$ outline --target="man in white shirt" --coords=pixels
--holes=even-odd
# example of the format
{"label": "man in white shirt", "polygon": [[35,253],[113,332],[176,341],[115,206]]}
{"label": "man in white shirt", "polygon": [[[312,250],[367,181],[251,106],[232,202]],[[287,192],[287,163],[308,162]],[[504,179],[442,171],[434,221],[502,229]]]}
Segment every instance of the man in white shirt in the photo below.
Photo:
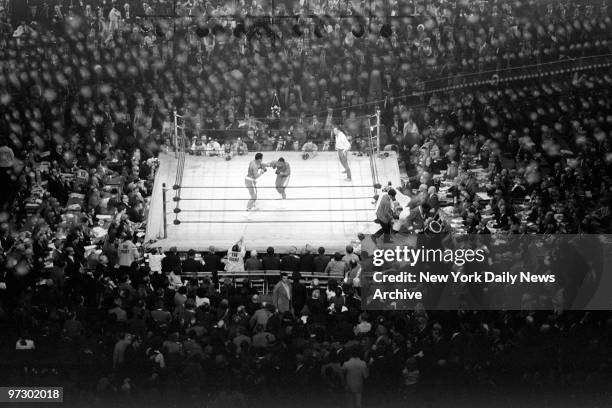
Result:
{"label": "man in white shirt", "polygon": [[352,181],[351,172],[348,162],[348,153],[350,150],[351,145],[347,137],[338,127],[333,127],[333,133],[335,137],[335,147],[338,152],[339,159],[341,163],[345,170],[344,173],[346,173],[347,177],[345,181]]}
{"label": "man in white shirt", "polygon": [[160,248],[159,252],[158,250],[154,248],[151,252],[148,257],[149,262],[149,266],[151,273],[161,273],[161,265],[162,259],[166,256],[162,253],[161,248]]}

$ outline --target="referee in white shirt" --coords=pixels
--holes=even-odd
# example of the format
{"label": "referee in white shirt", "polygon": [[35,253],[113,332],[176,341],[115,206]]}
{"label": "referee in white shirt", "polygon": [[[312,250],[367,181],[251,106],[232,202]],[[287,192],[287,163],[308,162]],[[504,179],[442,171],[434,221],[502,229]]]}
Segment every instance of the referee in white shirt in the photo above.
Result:
{"label": "referee in white shirt", "polygon": [[338,127],[333,127],[333,134],[335,137],[335,148],[338,152],[339,159],[341,163],[345,170],[347,176],[346,181],[352,181],[351,172],[348,162],[348,153],[350,149],[351,145],[347,137]]}

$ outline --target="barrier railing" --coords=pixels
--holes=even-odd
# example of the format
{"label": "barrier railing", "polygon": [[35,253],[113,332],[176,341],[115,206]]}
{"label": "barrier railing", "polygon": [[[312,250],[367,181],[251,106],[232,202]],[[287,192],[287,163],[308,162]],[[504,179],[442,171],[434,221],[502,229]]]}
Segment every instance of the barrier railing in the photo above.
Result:
{"label": "barrier railing", "polygon": [[[275,283],[279,281],[281,273],[287,273],[291,279],[292,271],[272,270],[258,270],[254,271],[234,272],[222,271],[218,271],[217,275],[219,279],[219,285],[227,278],[232,279],[232,284],[235,286],[240,284],[246,279],[257,286],[261,288],[262,294],[268,294],[270,291],[270,283]],[[344,278],[344,275],[336,274],[329,274],[322,272],[306,272],[300,271],[301,279],[302,283],[310,283],[315,279],[319,280],[319,286],[326,286],[330,279],[334,279],[340,284]],[[182,272],[181,277],[184,282],[191,279],[195,279],[212,278],[212,272]]]}

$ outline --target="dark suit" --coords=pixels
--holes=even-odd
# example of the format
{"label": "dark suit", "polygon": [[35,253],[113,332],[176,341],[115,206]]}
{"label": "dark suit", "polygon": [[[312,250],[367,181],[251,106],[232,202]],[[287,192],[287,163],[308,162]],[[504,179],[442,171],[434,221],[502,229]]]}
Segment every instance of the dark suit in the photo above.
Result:
{"label": "dark suit", "polygon": [[314,272],[324,272],[327,266],[331,259],[331,257],[327,255],[319,255],[314,258],[314,266],[315,264]]}
{"label": "dark suit", "polygon": [[71,257],[67,256],[64,258],[66,265],[65,270],[65,274],[67,277],[74,278],[78,278],[80,274],[79,272],[80,266],[78,262],[73,255],[72,257]]}
{"label": "dark suit", "polygon": [[269,256],[271,255],[266,255],[262,257],[263,270],[280,270],[280,266],[281,262],[279,257],[275,255]]}
{"label": "dark suit", "polygon": [[182,262],[182,271],[185,272],[200,272],[204,271],[204,265],[199,261],[195,261],[197,260],[189,258]]}
{"label": "dark suit", "polygon": [[293,272],[299,270],[300,262],[300,258],[296,255],[287,255],[283,257],[281,261],[281,265],[280,269],[283,271],[289,271]]}
{"label": "dark suit", "polygon": [[175,253],[167,253],[165,258],[163,258],[161,263],[162,271],[162,272],[167,273],[174,271],[177,266],[181,266],[181,261],[179,256]]}
{"label": "dark suit", "polygon": [[280,278],[278,273],[274,273],[269,274],[270,271],[279,271],[281,268],[281,261],[278,255],[264,255],[262,258],[262,265],[263,269],[268,275],[268,284],[273,285],[277,283]]}
{"label": "dark suit", "polygon": [[380,199],[380,203],[377,209],[376,213],[376,217],[378,222],[381,227],[376,233],[372,235],[372,239],[376,240],[382,235],[384,235],[384,242],[390,242],[390,236],[393,220],[394,213],[393,212],[393,200],[391,196],[385,193]]}
{"label": "dark suit", "polygon": [[214,253],[209,252],[203,255],[204,265],[204,271],[212,273],[212,279],[215,286],[219,283],[218,275],[218,271],[223,269],[224,267],[219,256]]}
{"label": "dark suit", "polygon": [[308,296],[307,289],[305,285],[298,281],[294,281],[292,284],[292,300],[291,298],[293,309],[296,315],[299,316],[302,310],[306,303]]}
{"label": "dark suit", "polygon": [[315,267],[314,256],[313,254],[308,253],[303,255],[302,256],[300,260],[300,265],[299,270],[302,272],[313,272],[315,271]]}

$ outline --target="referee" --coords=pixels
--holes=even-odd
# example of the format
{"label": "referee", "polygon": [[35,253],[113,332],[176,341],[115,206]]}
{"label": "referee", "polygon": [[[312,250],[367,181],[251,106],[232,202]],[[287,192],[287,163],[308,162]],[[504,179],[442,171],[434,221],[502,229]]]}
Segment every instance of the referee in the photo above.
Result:
{"label": "referee", "polygon": [[339,159],[341,163],[345,170],[344,173],[346,173],[347,177],[344,181],[352,181],[351,172],[348,162],[348,153],[350,150],[351,145],[347,137],[338,127],[333,127],[333,134],[335,137],[335,147],[338,152]]}

